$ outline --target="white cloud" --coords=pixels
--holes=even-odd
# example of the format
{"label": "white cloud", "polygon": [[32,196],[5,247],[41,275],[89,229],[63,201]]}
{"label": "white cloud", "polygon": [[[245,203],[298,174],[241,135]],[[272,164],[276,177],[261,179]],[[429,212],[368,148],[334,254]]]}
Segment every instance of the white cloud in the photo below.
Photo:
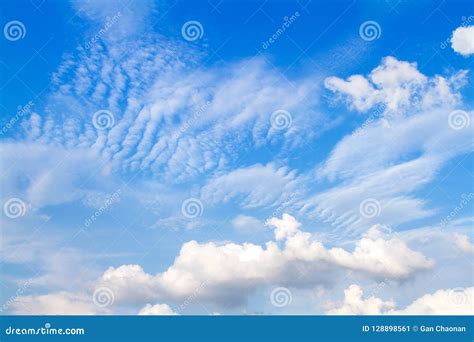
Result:
{"label": "white cloud", "polygon": [[403,309],[395,309],[396,303],[391,300],[385,301],[374,296],[366,298],[363,294],[362,288],[357,285],[350,285],[344,292],[344,301],[341,303],[329,303],[327,314],[344,315],[379,315],[383,314],[390,315],[472,315],[474,312],[474,288],[460,288],[443,290],[439,290],[432,294],[427,294],[417,299]]}
{"label": "white cloud", "polygon": [[474,287],[470,287],[468,288],[458,288],[443,290],[439,290],[434,293],[425,295],[417,299],[405,308],[398,310],[390,310],[387,314],[402,315],[474,315]]}
{"label": "white cloud", "polygon": [[474,244],[472,243],[467,235],[456,233],[454,236],[455,243],[459,249],[460,248],[463,251],[467,253],[474,253]]}
{"label": "white cloud", "polygon": [[[449,126],[450,121],[449,114],[456,109],[449,101],[445,102],[446,96],[432,95],[428,92],[421,92],[423,97],[429,96],[442,99],[444,105],[429,109],[417,107],[412,110],[409,117],[399,116],[389,116],[383,120],[378,116],[373,118],[363,126],[361,130],[345,137],[336,145],[328,159],[318,171],[318,176],[333,179],[337,177],[345,178],[356,175],[364,175],[392,165],[408,154],[419,153],[430,154],[430,158],[446,159],[455,155],[469,151],[473,147],[470,139],[469,129],[454,130]],[[462,75],[455,83],[462,83],[466,75]],[[452,150],[446,151],[444,146],[454,146]],[[458,98],[459,93],[453,93],[452,96]],[[473,116],[468,112],[466,120]]]}
{"label": "white cloud", "polygon": [[[147,274],[139,265],[124,265],[117,268],[110,267],[98,281],[97,286],[105,286],[113,290],[117,302],[123,303],[177,300],[183,300],[195,294],[199,288],[199,301],[209,302],[229,306],[243,304],[249,296],[258,289],[277,283],[288,286],[311,288],[317,285],[331,283],[338,272],[348,271],[369,277],[401,280],[414,276],[417,272],[431,268],[433,263],[421,254],[408,248],[404,242],[396,237],[386,238],[379,227],[372,227],[361,240],[355,242],[355,249],[351,252],[341,248],[327,248],[311,234],[297,230],[299,224],[292,216],[285,214],[282,220],[274,221],[277,238],[284,239],[282,248],[274,241],[268,241],[264,247],[250,243],[237,244],[233,243],[218,244],[214,242],[202,243],[191,241],[184,244],[174,262],[165,272],[154,275]],[[285,234],[281,235],[283,225]]]}
{"label": "white cloud", "polygon": [[470,55],[474,54],[474,26],[468,26],[466,27],[460,27],[453,31],[452,37],[451,39],[451,43],[453,50],[457,52],[466,57],[470,56]]}
{"label": "white cloud", "polygon": [[384,277],[398,279],[405,279],[419,270],[427,269],[432,267],[434,263],[421,254],[410,249],[402,239],[398,238],[385,239],[380,226],[375,226],[370,228],[362,239],[357,241],[355,249],[351,254],[344,250],[335,248],[331,250],[338,263],[350,269],[356,270],[370,274],[376,277]]}
{"label": "white cloud", "polygon": [[2,175],[1,184],[4,196],[20,197],[35,208],[70,202],[83,198],[87,194],[94,194],[112,192],[118,189],[107,175],[107,171],[101,159],[93,151],[79,148],[73,151],[60,147],[30,143],[8,143],[2,142],[0,146],[0,153],[2,157],[2,162],[9,166]]}
{"label": "white cloud", "polygon": [[[210,172],[227,170],[230,164],[252,150],[268,144],[280,144],[285,147],[302,145],[326,126],[327,120],[316,110],[317,98],[314,94],[317,79],[314,75],[281,83],[280,74],[260,57],[222,67],[201,68],[197,63],[202,53],[186,45],[160,37],[148,37],[135,42],[115,43],[111,53],[99,43],[88,50],[80,49],[76,58],[67,57],[54,77],[55,89],[50,96],[41,120],[29,120],[36,133],[27,135],[30,140],[75,147],[91,147],[110,163],[112,170],[121,172],[142,170],[165,179],[168,183],[183,182]],[[108,130],[98,131],[92,126],[92,114],[101,109],[109,110],[113,114],[115,125]],[[271,126],[271,114],[280,108],[291,113],[293,123],[289,129],[276,132]],[[127,52],[118,59],[115,54],[122,49]],[[97,103],[103,104],[98,109]]]}
{"label": "white cloud", "polygon": [[282,240],[294,235],[295,235],[301,225],[295,218],[288,214],[284,213],[281,220],[275,217],[273,217],[267,220],[266,225],[275,226],[275,240]]}
{"label": "white cloud", "polygon": [[[459,89],[466,81],[467,72],[462,71],[449,77],[435,76],[429,77],[419,72],[415,63],[399,61],[392,57],[388,57],[366,77],[361,75],[350,76],[347,81],[334,77],[326,79],[326,87],[343,96],[351,107],[364,112],[372,107],[376,108],[360,129],[339,141],[326,160],[316,170],[316,178],[343,181],[300,202],[303,212],[346,232],[356,233],[369,224],[383,223],[390,225],[396,225],[428,217],[434,214],[434,210],[427,208],[427,202],[415,197],[415,191],[433,181],[440,170],[454,157],[472,151],[473,145],[468,125],[463,129],[453,129],[450,115],[453,111],[462,107]],[[379,212],[369,219],[360,214],[359,206],[365,199],[375,199],[379,205]],[[465,108],[463,118],[468,122],[472,119],[473,113]],[[340,230],[334,233],[341,235]]]}
{"label": "white cloud", "polygon": [[[441,162],[439,158],[420,157],[416,159],[370,172],[356,176],[327,190],[301,201],[301,211],[330,224],[333,228],[342,230],[333,232],[341,237],[347,237],[342,232],[355,233],[359,232],[369,225],[385,222],[395,225],[431,216],[433,211],[425,208],[425,202],[409,195],[413,192],[433,180]],[[344,172],[343,167],[344,161],[337,159],[337,153],[327,161],[326,166],[337,172]],[[362,207],[364,200],[373,200],[377,207],[372,216],[364,215]],[[350,168],[347,163],[348,170],[342,175],[358,172]],[[367,169],[375,167],[376,161],[370,158],[374,165],[367,165]],[[360,164],[362,170],[365,166],[363,160]],[[320,169],[325,173],[329,169]],[[336,165],[339,165],[340,169],[336,170]]]}
{"label": "white cloud", "polygon": [[275,164],[260,165],[262,164],[257,164],[244,168],[237,169],[211,179],[202,189],[202,197],[204,202],[216,203],[221,202],[228,202],[231,200],[238,200],[241,207],[252,208],[266,206],[274,206],[283,202],[285,198],[298,189],[299,180],[295,171],[291,171],[285,167],[278,168]]}
{"label": "white cloud", "polygon": [[106,308],[101,308],[95,305],[92,300],[92,297],[81,293],[58,292],[53,294],[20,296],[13,302],[12,309],[15,314],[22,315],[86,315],[105,314],[110,313],[110,309]]}
{"label": "white cloud", "polygon": [[[97,0],[92,2],[76,0],[71,0],[70,2],[77,16],[90,21],[91,28],[88,34],[91,38],[97,35],[103,40],[114,42],[120,40],[129,39],[131,40],[139,34],[145,34],[144,30],[152,23],[152,15],[156,10],[156,3],[150,0],[142,0],[133,4],[127,1],[121,0],[112,2],[105,0]],[[117,22],[113,21],[114,16],[118,16]],[[108,27],[105,23],[109,23]]]}
{"label": "white cloud", "polygon": [[368,298],[363,298],[363,291],[361,287],[357,285],[351,285],[346,289],[344,291],[344,301],[340,306],[336,306],[333,302],[332,304],[334,307],[328,310],[326,314],[333,315],[379,315],[386,311],[395,307],[395,303],[392,301],[384,301],[379,298],[372,296]]}
{"label": "white cloud", "polygon": [[167,304],[156,304],[154,305],[148,304],[140,310],[138,314],[141,315],[177,315],[177,313],[172,310]]}
{"label": "white cloud", "polygon": [[350,107],[362,112],[366,111],[377,104],[383,104],[389,112],[399,112],[415,108],[426,109],[443,104],[455,105],[459,100],[459,96],[456,92],[458,87],[462,84],[461,79],[466,72],[461,72],[449,78],[438,76],[429,78],[418,71],[417,64],[398,60],[390,56],[383,59],[381,65],[372,70],[367,77],[360,75],[352,75],[346,80],[336,77],[329,77],[325,79],[325,86],[332,91],[341,95],[346,99]]}

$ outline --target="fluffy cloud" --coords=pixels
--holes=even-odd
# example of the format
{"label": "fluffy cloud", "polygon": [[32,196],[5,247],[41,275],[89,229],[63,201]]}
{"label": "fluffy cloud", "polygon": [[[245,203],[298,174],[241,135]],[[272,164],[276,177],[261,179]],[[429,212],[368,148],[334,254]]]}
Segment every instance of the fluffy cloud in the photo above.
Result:
{"label": "fluffy cloud", "polygon": [[400,310],[392,310],[387,313],[389,314],[402,315],[474,315],[474,287],[470,287],[468,288],[458,288],[443,290],[439,290],[434,293],[425,295],[417,299],[412,303],[406,307]]}
{"label": "fluffy cloud", "polygon": [[432,294],[427,294],[417,299],[405,308],[399,309],[395,309],[396,303],[391,300],[385,301],[374,296],[364,297],[363,291],[361,287],[357,285],[350,285],[344,292],[344,299],[342,303],[330,303],[327,313],[337,315],[379,315],[383,314],[394,315],[472,315],[474,312],[474,287],[443,290],[439,290]]}
{"label": "fluffy cloud", "polygon": [[351,285],[346,289],[344,291],[344,300],[342,304],[338,306],[334,304],[328,304],[335,306],[327,311],[327,314],[332,315],[379,315],[386,311],[394,308],[396,304],[392,301],[384,301],[379,298],[373,296],[366,298],[363,297],[363,291],[361,287],[357,285]]}
{"label": "fluffy cloud", "polygon": [[454,51],[455,51],[466,57],[470,56],[470,55],[474,54],[474,26],[469,26],[465,27],[460,27],[453,31],[451,41],[451,45]]}
{"label": "fluffy cloud", "polygon": [[156,304],[154,305],[148,304],[140,310],[138,314],[141,315],[178,315],[166,304]]}
{"label": "fluffy cloud", "polygon": [[282,217],[282,220],[275,217],[270,218],[265,224],[275,227],[275,236],[276,240],[282,240],[294,235],[298,232],[298,230],[301,225],[295,218],[290,215],[285,213]]}
{"label": "fluffy cloud", "polygon": [[284,214],[282,219],[269,220],[269,224],[274,224],[276,238],[284,243],[281,247],[276,241],[268,241],[264,247],[249,243],[238,244],[228,243],[218,244],[214,242],[202,243],[191,241],[184,244],[174,262],[165,272],[154,275],[147,274],[139,265],[124,265],[117,268],[109,268],[98,281],[98,286],[105,286],[112,289],[118,302],[126,303],[168,300],[182,301],[193,296],[199,288],[199,300],[227,306],[241,305],[256,290],[276,283],[299,288],[305,288],[331,283],[337,272],[349,271],[372,278],[402,280],[413,276],[418,272],[432,267],[433,263],[421,254],[408,248],[404,242],[396,237],[387,238],[380,227],[372,227],[363,238],[355,243],[354,251],[348,251],[342,248],[327,248],[309,233],[298,230],[300,224],[288,214]]}
{"label": "fluffy cloud", "polygon": [[389,111],[403,111],[409,108],[430,108],[444,104],[454,104],[458,102],[460,96],[455,92],[462,82],[465,72],[461,72],[449,78],[438,76],[429,78],[418,71],[417,64],[398,60],[390,56],[383,59],[381,65],[372,70],[367,77],[360,75],[352,75],[346,80],[336,77],[328,77],[325,81],[326,88],[345,97],[351,108],[364,112],[377,104],[382,104]]}

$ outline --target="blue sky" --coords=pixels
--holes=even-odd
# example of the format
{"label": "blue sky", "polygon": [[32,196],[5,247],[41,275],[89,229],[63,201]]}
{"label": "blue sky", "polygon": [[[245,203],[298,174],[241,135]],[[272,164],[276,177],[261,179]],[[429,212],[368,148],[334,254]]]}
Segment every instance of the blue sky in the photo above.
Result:
{"label": "blue sky", "polygon": [[32,1],[2,4],[0,141],[2,228],[2,312],[21,314],[342,314],[436,314],[473,312],[472,230],[473,190],[472,128],[473,100],[474,7],[469,1],[339,1],[335,2],[297,1]]}

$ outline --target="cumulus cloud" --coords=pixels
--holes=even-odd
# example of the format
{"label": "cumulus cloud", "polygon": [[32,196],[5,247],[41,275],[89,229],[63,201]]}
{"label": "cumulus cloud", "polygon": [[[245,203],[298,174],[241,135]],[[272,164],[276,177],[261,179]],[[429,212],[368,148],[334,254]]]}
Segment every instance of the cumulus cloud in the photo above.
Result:
{"label": "cumulus cloud", "polygon": [[140,310],[138,314],[141,315],[165,315],[169,316],[170,315],[177,315],[177,313],[173,311],[171,307],[170,307],[166,304],[156,304],[154,305],[148,304]]}
{"label": "cumulus cloud", "polygon": [[275,236],[276,240],[282,240],[296,234],[298,230],[301,225],[295,218],[288,214],[284,213],[281,220],[275,217],[273,217],[267,220],[266,224],[275,228]]}
{"label": "cumulus cloud", "polygon": [[356,241],[354,251],[349,251],[338,247],[328,248],[314,238],[312,234],[298,230],[300,223],[286,213],[282,219],[268,221],[274,226],[277,241],[281,241],[282,247],[275,241],[269,241],[263,246],[247,243],[240,244],[232,243],[219,244],[214,242],[200,243],[193,241],[185,243],[171,266],[165,272],[152,275],[147,273],[138,265],[124,265],[116,268],[111,267],[100,278],[97,286],[105,286],[112,289],[115,295],[116,301],[125,303],[176,300],[181,301],[194,295],[199,288],[199,300],[227,306],[242,305],[255,290],[277,283],[298,288],[305,288],[332,283],[336,272],[350,271],[370,278],[402,280],[414,276],[417,272],[431,268],[434,263],[419,253],[408,248],[404,242],[396,237],[387,238],[380,227],[372,227],[361,240]]}
{"label": "cumulus cloud", "polygon": [[466,57],[470,56],[470,55],[474,54],[474,26],[468,26],[466,27],[460,27],[453,31],[451,41],[451,45],[453,50]]}
{"label": "cumulus cloud", "polygon": [[[344,299],[342,304],[328,310],[326,314],[333,315],[381,315],[384,311],[392,309],[395,307],[395,302],[391,301],[383,301],[382,299],[372,296],[364,299],[362,287],[355,285],[351,285],[346,289],[344,291]],[[329,304],[330,306],[335,304]]]}
{"label": "cumulus cloud", "polygon": [[357,285],[350,285],[344,292],[344,299],[342,303],[329,303],[327,313],[333,315],[436,315],[472,315],[474,312],[474,288],[459,288],[443,290],[439,290],[432,294],[427,294],[417,299],[405,308],[400,309],[396,309],[396,303],[392,300],[385,301],[374,296],[365,297],[362,288]]}
{"label": "cumulus cloud", "polygon": [[426,109],[443,104],[456,104],[459,100],[459,95],[456,91],[462,82],[466,72],[461,72],[448,78],[437,76],[430,78],[418,71],[417,64],[398,60],[394,57],[388,56],[383,59],[381,65],[372,70],[367,77],[360,75],[353,75],[344,80],[337,77],[329,77],[324,80],[326,88],[344,97],[351,108],[364,112],[378,104],[385,106],[388,111],[397,112],[418,107]]}
{"label": "cumulus cloud", "polygon": [[417,299],[406,307],[400,310],[390,310],[387,314],[402,315],[474,315],[474,287],[470,287],[468,288],[458,288],[443,290],[439,290],[434,293],[425,295]]}

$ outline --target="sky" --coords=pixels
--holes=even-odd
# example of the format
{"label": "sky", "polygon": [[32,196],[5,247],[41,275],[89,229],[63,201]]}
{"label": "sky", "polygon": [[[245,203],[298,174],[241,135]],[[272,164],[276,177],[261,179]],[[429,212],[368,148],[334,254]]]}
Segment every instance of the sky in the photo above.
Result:
{"label": "sky", "polygon": [[473,160],[474,65],[474,4],[469,1],[274,1],[22,0],[1,3],[0,74],[0,240],[1,314],[248,315],[397,314],[474,314]]}

